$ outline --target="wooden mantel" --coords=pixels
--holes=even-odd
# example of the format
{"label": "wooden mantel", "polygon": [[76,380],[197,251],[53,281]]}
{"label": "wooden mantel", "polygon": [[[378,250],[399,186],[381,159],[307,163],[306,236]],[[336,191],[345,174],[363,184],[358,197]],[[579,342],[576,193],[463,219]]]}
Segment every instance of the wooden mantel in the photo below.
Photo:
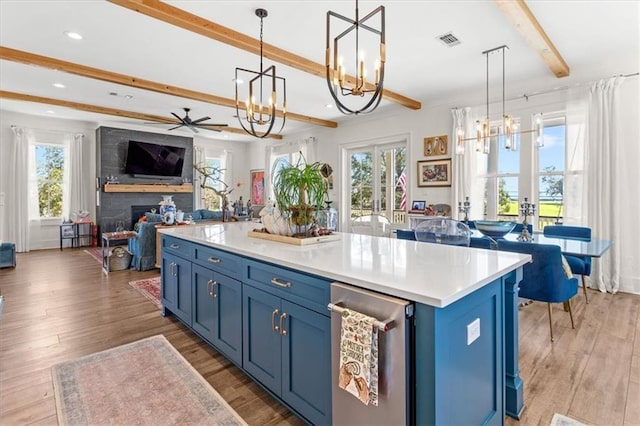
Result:
{"label": "wooden mantel", "polygon": [[104,192],[121,193],[130,192],[153,193],[193,193],[193,184],[187,184],[173,185],[169,184],[104,184]]}

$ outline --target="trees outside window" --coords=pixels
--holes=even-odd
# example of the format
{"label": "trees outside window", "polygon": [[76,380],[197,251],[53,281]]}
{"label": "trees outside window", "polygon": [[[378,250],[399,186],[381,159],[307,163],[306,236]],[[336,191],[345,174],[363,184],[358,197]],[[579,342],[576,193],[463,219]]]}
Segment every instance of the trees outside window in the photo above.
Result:
{"label": "trees outside window", "polygon": [[38,213],[40,218],[58,218],[62,217],[63,207],[64,169],[65,165],[64,158],[65,156],[64,147],[60,146],[44,145],[35,145],[36,171],[36,177],[38,200]]}

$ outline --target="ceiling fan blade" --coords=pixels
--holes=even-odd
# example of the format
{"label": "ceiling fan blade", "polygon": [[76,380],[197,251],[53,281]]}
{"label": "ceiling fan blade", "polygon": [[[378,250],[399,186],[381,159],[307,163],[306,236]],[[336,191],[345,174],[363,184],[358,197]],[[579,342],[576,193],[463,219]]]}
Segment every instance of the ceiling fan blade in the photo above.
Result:
{"label": "ceiling fan blade", "polygon": [[203,121],[209,120],[211,118],[207,116],[208,117],[203,117],[199,119],[192,121],[191,124],[197,124]]}
{"label": "ceiling fan blade", "polygon": [[203,123],[205,124],[200,124],[197,126],[202,127],[227,127],[228,125],[229,124],[225,124],[219,123],[220,124],[210,123]]}
{"label": "ceiling fan blade", "polygon": [[184,123],[184,119],[180,117],[176,114],[172,112],[170,113],[181,122]]}
{"label": "ceiling fan blade", "polygon": [[169,129],[166,130],[172,130],[177,129],[184,126],[184,124],[180,124],[180,125],[173,127]]}
{"label": "ceiling fan blade", "polygon": [[195,133],[199,133],[199,132],[195,126],[189,125],[187,126]]}

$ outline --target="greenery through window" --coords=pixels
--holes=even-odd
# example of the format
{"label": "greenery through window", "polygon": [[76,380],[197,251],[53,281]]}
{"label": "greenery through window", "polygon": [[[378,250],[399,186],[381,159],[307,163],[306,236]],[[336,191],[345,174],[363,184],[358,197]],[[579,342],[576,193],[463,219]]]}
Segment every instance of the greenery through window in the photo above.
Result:
{"label": "greenery through window", "polygon": [[[211,210],[221,210],[221,197],[216,194],[211,188],[204,188],[204,208]],[[221,160],[218,158],[207,158],[205,161],[205,166],[212,169],[221,170]],[[206,178],[209,179],[204,183],[208,186],[214,187],[218,190],[224,190],[223,185],[219,181],[215,181],[210,178]],[[217,178],[224,181],[224,173],[222,170]]]}
{"label": "greenery through window", "polygon": [[60,146],[44,145],[35,145],[36,171],[38,200],[38,213],[41,218],[57,218],[62,217],[63,205],[63,189],[64,169],[65,165],[64,160],[64,148]]}
{"label": "greenery through window", "polygon": [[565,159],[565,122],[564,117],[550,117],[545,120],[545,126],[543,131],[544,143],[543,147],[538,148],[538,186],[539,220],[542,226],[562,221],[564,207],[563,203]]}

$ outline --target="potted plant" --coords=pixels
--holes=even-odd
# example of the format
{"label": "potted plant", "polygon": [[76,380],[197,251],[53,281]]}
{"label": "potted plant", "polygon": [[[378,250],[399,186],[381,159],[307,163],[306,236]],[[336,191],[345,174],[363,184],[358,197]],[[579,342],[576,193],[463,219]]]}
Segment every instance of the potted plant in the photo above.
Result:
{"label": "potted plant", "polygon": [[322,209],[327,196],[327,187],[322,172],[322,163],[308,164],[302,155],[295,165],[288,162],[284,164],[279,163],[272,172],[276,206],[290,221],[292,226],[295,226],[298,231],[304,230],[315,221],[315,212]]}

